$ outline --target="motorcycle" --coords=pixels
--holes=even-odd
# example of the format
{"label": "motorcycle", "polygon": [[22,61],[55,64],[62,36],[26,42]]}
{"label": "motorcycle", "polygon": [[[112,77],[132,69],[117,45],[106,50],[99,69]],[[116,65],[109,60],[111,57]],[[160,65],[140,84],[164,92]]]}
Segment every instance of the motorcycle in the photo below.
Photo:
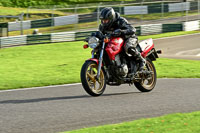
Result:
{"label": "motorcycle", "polygon": [[123,38],[119,37],[115,37],[110,34],[106,34],[100,39],[94,36],[89,37],[87,41],[89,43],[83,46],[85,49],[89,47],[92,48],[92,56],[90,59],[86,60],[81,69],[81,73],[80,74],[82,85],[85,90],[89,95],[94,96],[98,96],[102,95],[105,90],[106,85],[118,86],[122,84],[127,84],[131,85],[134,84],[137,89],[142,92],[148,92],[152,91],[156,84],[157,78],[156,70],[154,65],[152,61],[154,61],[158,58],[158,54],[161,53],[161,50],[156,51],[154,47],[153,39],[148,39],[141,42],[136,46],[138,50],[146,61],[146,65],[143,71],[138,71],[139,63],[131,56],[126,53],[124,49],[124,42]]}

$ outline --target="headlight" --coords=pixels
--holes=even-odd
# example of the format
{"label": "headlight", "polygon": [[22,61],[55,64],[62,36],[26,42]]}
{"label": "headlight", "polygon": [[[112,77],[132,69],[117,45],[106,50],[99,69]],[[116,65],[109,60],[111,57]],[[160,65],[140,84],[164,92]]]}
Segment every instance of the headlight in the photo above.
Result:
{"label": "headlight", "polygon": [[88,41],[88,44],[90,48],[96,48],[99,44],[99,39],[95,37],[91,37]]}

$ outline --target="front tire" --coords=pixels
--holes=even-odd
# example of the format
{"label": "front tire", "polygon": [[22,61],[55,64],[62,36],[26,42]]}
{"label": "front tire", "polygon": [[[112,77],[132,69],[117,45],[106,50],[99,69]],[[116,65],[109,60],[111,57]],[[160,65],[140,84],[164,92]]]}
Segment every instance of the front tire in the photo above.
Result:
{"label": "front tire", "polygon": [[147,78],[143,78],[142,80],[138,82],[134,82],[134,84],[138,90],[140,90],[142,92],[149,92],[153,90],[156,84],[157,80],[157,76],[155,67],[151,60],[147,58],[146,63],[146,67],[144,68],[148,71],[152,71],[153,72],[149,75],[151,76]]}
{"label": "front tire", "polygon": [[81,79],[82,85],[84,89],[89,95],[94,96],[98,96],[102,95],[105,90],[106,86],[106,82],[105,75],[104,71],[101,68],[99,79],[99,80],[98,82],[96,78],[97,74],[98,66],[96,63],[97,62],[92,61],[88,60],[90,61],[86,61],[83,65],[81,71]]}

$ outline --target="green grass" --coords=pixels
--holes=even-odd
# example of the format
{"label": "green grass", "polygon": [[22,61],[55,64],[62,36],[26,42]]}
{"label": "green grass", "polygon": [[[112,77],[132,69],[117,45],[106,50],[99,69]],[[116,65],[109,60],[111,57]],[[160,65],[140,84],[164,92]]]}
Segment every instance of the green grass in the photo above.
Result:
{"label": "green grass", "polygon": [[200,70],[199,72],[200,61],[185,60],[181,59],[169,59],[161,58],[154,62],[157,70],[157,74],[159,78],[200,78]]}
{"label": "green grass", "polygon": [[180,113],[167,115],[155,118],[150,118],[138,120],[130,122],[126,122],[118,124],[116,124],[101,126],[96,127],[88,128],[77,130],[66,132],[64,133],[199,133],[200,131],[200,112],[194,112],[192,113]]}
{"label": "green grass", "polygon": [[71,42],[69,43],[48,44],[42,45],[37,45],[18,47],[2,49],[0,51],[0,89],[7,89],[20,88],[37,86],[41,86],[61,84],[69,83],[80,82],[79,74],[81,67],[84,62],[84,60],[90,57],[90,53],[89,49],[84,51],[80,42]]}
{"label": "green grass", "polygon": [[[32,16],[27,19],[29,20],[42,19],[51,17],[52,11],[51,9],[41,10],[30,10],[29,8],[28,14]],[[6,15],[17,16],[23,12],[26,14],[27,12],[27,8],[20,8],[6,7],[0,6],[0,15]],[[54,11],[53,14],[54,12],[54,16],[64,16],[69,14],[70,13],[66,13],[59,11]],[[3,22],[11,22],[16,20],[16,18],[7,19],[5,18],[1,18],[0,20],[1,24]],[[26,20],[26,15],[24,15],[24,20]]]}
{"label": "green grass", "polygon": [[[30,0],[32,1],[28,0],[0,0],[0,5],[6,6],[9,7],[21,7],[38,6],[55,5],[65,6],[70,5],[79,4],[94,3],[107,2],[111,1],[114,2],[118,2],[116,1],[120,2],[122,0],[42,0],[44,1],[38,0]],[[136,1],[134,0],[123,0],[126,1]]]}

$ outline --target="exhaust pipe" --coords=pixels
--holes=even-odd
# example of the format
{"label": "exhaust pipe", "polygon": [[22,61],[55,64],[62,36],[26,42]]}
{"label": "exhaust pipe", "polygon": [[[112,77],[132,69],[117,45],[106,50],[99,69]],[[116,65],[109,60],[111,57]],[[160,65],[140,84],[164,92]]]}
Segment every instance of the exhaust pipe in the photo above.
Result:
{"label": "exhaust pipe", "polygon": [[162,50],[157,50],[157,52],[156,50],[157,54],[162,54]]}

